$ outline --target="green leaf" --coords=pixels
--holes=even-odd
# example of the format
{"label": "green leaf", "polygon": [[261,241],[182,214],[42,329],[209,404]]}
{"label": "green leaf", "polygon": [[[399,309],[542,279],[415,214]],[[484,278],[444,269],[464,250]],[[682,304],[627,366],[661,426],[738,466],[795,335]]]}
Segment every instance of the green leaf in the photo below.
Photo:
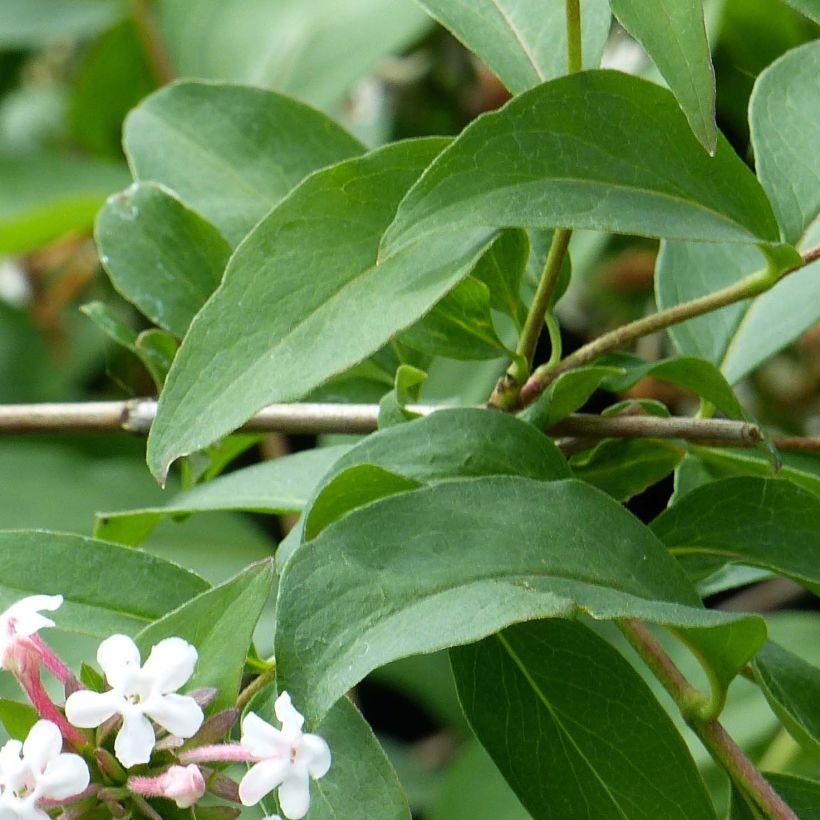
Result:
{"label": "green leaf", "polygon": [[386,56],[400,53],[415,42],[429,24],[427,17],[411,0],[346,0],[342,5],[336,0],[197,0],[196,4],[181,0],[165,0],[156,8],[158,25],[171,53],[178,75],[228,80],[272,87],[321,107],[336,104]]}
{"label": "green leaf", "polygon": [[555,619],[515,625],[478,643],[450,651],[459,696],[471,726],[532,816],[565,820],[612,817],[636,820],[718,818],[682,736],[635,669],[608,643],[580,623]]}
{"label": "green leaf", "polygon": [[320,492],[311,505],[304,524],[304,540],[310,540],[318,536],[321,531],[348,512],[390,495],[418,488],[420,483],[370,464],[360,464],[351,467],[335,475],[333,479],[324,484]]}
{"label": "green leaf", "polygon": [[816,23],[820,25],[820,2],[817,0],[786,0],[784,1]]}
{"label": "green leaf", "polygon": [[664,77],[678,100],[697,138],[710,153],[714,153],[718,134],[715,122],[715,79],[703,16],[702,0],[661,0],[648,4],[642,0],[611,0],[612,11],[627,31],[641,43]]}
{"label": "green leaf", "polygon": [[422,385],[427,377],[426,372],[407,364],[400,364],[396,370],[393,390],[387,393],[380,401],[378,419],[378,428],[385,428],[397,424],[401,424],[418,417],[418,413],[406,409],[406,404],[419,402]]}
{"label": "green leaf", "polygon": [[4,0],[0,6],[0,49],[23,49],[32,48],[67,39],[91,37],[115,23],[123,14],[122,4],[116,0],[22,0]]}
{"label": "green leaf", "polygon": [[509,316],[520,330],[526,318],[526,309],[521,296],[521,281],[527,266],[530,254],[530,243],[526,230],[504,230],[490,248],[478,262],[472,273],[472,277],[484,283],[489,289],[490,307]]}
{"label": "green leaf", "polygon": [[792,579],[816,593],[820,593],[820,498],[788,481],[747,477],[725,478],[699,487],[685,495],[653,521],[651,529],[691,572],[701,578],[728,563],[739,563],[768,569]]}
{"label": "green leaf", "polygon": [[582,407],[608,377],[623,375],[624,370],[618,367],[590,366],[575,369],[562,374],[550,384],[533,405],[521,414],[521,418],[541,430],[546,430]]}
{"label": "green leaf", "polygon": [[820,750],[820,669],[778,645],[770,641],[758,653],[753,663],[756,679],[773,710],[786,728],[798,742],[815,751]]}
{"label": "green leaf", "polygon": [[817,92],[817,78],[820,73],[820,41],[815,41],[788,52],[759,75],[750,101],[749,118],[758,176],[770,199],[786,242],[798,244],[820,211],[820,151],[816,150],[820,139],[820,103]]}
{"label": "green leaf", "polygon": [[199,577],[177,565],[140,551],[84,537],[38,530],[0,530],[0,564],[4,567],[0,586],[0,611],[24,596],[38,594],[62,594],[66,600],[54,618],[60,629],[100,637],[119,632],[134,634],[148,623],[159,618],[208,588],[208,584]]}
{"label": "green leaf", "polygon": [[96,220],[95,235],[103,264],[116,290],[154,323],[180,337],[184,335],[191,321],[219,283],[231,252],[230,246],[213,226],[177,199],[172,192],[154,183],[136,183],[124,191],[109,198]]}
{"label": "green leaf", "polygon": [[383,241],[380,256],[386,261],[400,249],[416,244],[428,245],[436,235],[447,234],[454,254],[453,238],[462,232],[488,231],[511,225],[532,228],[571,227],[672,238],[738,242],[777,241],[778,231],[769,203],[757,180],[721,137],[715,157],[709,157],[691,133],[672,94],[648,82],[616,72],[592,71],[556,79],[514,98],[502,110],[485,115],[470,125],[436,160],[406,196]]}
{"label": "green leaf", "polygon": [[91,228],[96,214],[109,195],[127,183],[127,175],[123,166],[118,163],[52,154],[28,153],[18,155],[0,154],[0,178],[4,180],[0,192],[0,254],[20,254],[42,246],[70,231],[82,232]]}
{"label": "green leaf", "polygon": [[[520,2],[516,0],[418,0],[422,6],[471,50],[476,53],[514,95],[568,72],[567,49],[567,22],[564,4],[557,2],[543,4]],[[609,31],[611,20],[609,5],[603,0],[581,0],[582,50],[585,67],[594,68],[598,66]]]}
{"label": "green leaf", "polygon": [[[277,608],[276,646],[280,685],[294,695],[311,718],[320,717],[349,688],[375,668],[397,658],[474,641],[518,621],[586,612],[597,618],[635,617],[682,627],[700,641],[709,658],[720,645],[723,679],[740,667],[760,645],[766,633],[762,621],[705,610],[677,564],[650,532],[615,502],[595,489],[574,481],[543,482],[514,477],[489,477],[447,482],[390,497],[350,513],[297,550],[282,571]],[[574,526],[566,526],[566,510],[573,510]]]}
{"label": "green leaf", "polygon": [[473,276],[468,276],[443,298],[425,317],[400,334],[399,339],[403,344],[430,355],[438,355],[461,360],[496,359],[510,354],[496,333],[491,314],[491,298],[488,286]]}
{"label": "green leaf", "polygon": [[604,491],[619,501],[626,501],[658,482],[674,471],[686,453],[681,447],[666,441],[647,439],[625,440],[627,439],[603,441],[592,449],[572,459],[571,468],[574,476]]}
{"label": "green leaf", "polygon": [[170,187],[188,205],[217,227],[235,246],[255,224],[299,182],[312,171],[361,153],[362,146],[325,115],[285,96],[259,88],[187,81],[165,87],[143,101],[127,118],[124,127],[125,148],[135,177],[141,181],[154,181]]}
{"label": "green leaf", "polygon": [[22,741],[26,739],[30,730],[40,717],[37,712],[31,704],[17,702],[3,698],[0,702],[0,720],[9,737]]}
{"label": "green leaf", "polygon": [[[671,327],[668,331],[680,353],[702,357],[719,366],[729,383],[737,383],[764,361],[794,341],[820,319],[820,262],[816,262],[784,277],[773,289],[752,300],[747,300]],[[765,261],[758,249],[736,245],[664,242],[656,271],[656,296],[659,308],[666,309],[722,288],[765,266]],[[815,238],[809,237],[805,245],[820,242],[820,225],[814,230]]]}
{"label": "green leaf", "polygon": [[141,543],[163,518],[217,510],[240,510],[276,514],[298,512],[304,508],[318,482],[336,460],[349,449],[345,445],[314,449],[285,456],[235,471],[181,493],[162,506],[97,514],[95,536],[120,543],[133,545]]}
{"label": "green leaf", "polygon": [[[202,447],[234,429],[267,403],[298,399],[331,377],[365,358],[428,310],[470,270],[487,245],[487,237],[480,237],[457,257],[449,253],[445,265],[438,261],[435,247],[393,257],[389,262],[377,263],[378,242],[405,191],[445,144],[442,139],[424,139],[394,144],[312,175],[264,219],[232,257],[222,283],[192,324],[169,375],[148,443],[148,461],[153,474],[163,477],[173,459]],[[200,378],[204,368],[210,373],[208,381]]]}
{"label": "green leaf", "polygon": [[274,572],[272,559],[251,565],[235,578],[204,592],[145,628],[137,636],[136,641],[144,658],[155,644],[168,637],[179,636],[194,645],[198,653],[198,659],[194,674],[186,686],[189,690],[204,687],[215,687],[219,691],[212,707],[214,712],[234,706],[254,630],[265,603],[271,593]]}
{"label": "green leaf", "polygon": [[764,772],[765,777],[778,793],[794,811],[801,820],[820,820],[820,782],[788,774],[780,773]]}

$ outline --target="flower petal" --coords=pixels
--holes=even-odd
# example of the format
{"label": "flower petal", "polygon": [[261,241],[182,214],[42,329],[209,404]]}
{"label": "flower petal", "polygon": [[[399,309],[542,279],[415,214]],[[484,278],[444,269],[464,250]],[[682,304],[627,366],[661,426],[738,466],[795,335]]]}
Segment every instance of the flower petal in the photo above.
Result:
{"label": "flower petal", "polygon": [[160,692],[165,693],[174,692],[186,683],[192,675],[199,655],[195,647],[180,637],[171,637],[161,641],[153,647],[149,656],[143,667],[143,673],[151,679]]}
{"label": "flower petal", "polygon": [[299,734],[304,723],[304,718],[292,705],[291,699],[287,691],[283,691],[278,697],[274,704],[274,710],[278,719],[282,725],[282,731],[290,739]]}
{"label": "flower petal", "polygon": [[313,734],[306,734],[301,737],[300,759],[310,776],[316,779],[323,777],[329,769],[331,764],[331,754],[327,742],[320,736]]}
{"label": "flower petal", "polygon": [[279,787],[278,796],[281,810],[288,820],[299,820],[307,814],[310,804],[309,781],[307,774],[291,771]]}
{"label": "flower petal", "polygon": [[65,704],[65,713],[68,720],[72,725],[82,728],[90,728],[97,727],[115,714],[121,713],[126,703],[124,697],[118,692],[112,690],[102,693],[93,692],[89,690],[80,690],[69,695]]}
{"label": "flower petal", "polygon": [[269,724],[253,712],[249,712],[242,721],[242,731],[240,744],[250,752],[255,757],[260,759],[271,758],[290,758],[290,743],[283,737],[282,732]]}
{"label": "flower petal", "polygon": [[130,637],[120,634],[115,634],[104,640],[100,645],[97,652],[97,659],[111,688],[124,690],[134,676],[134,672],[140,669],[140,655],[137,646]]}
{"label": "flower petal", "polygon": [[152,718],[161,726],[172,734],[182,738],[192,737],[199,729],[204,719],[203,711],[191,696],[173,694],[156,695],[142,704],[143,711]]}
{"label": "flower petal", "polygon": [[60,607],[64,598],[60,595],[51,596],[47,595],[32,595],[15,602],[3,615],[5,621],[13,620],[15,634],[27,637],[35,633],[41,628],[55,626],[54,621],[41,615],[40,610],[54,611]]}
{"label": "flower petal", "polygon": [[89,771],[85,761],[77,754],[60,754],[49,762],[38,784],[42,788],[42,796],[55,800],[63,800],[79,794],[86,789],[90,781]]}
{"label": "flower petal", "polygon": [[248,806],[255,805],[270,792],[282,783],[290,768],[290,760],[265,760],[255,764],[243,777],[239,785],[239,796],[243,805]]}
{"label": "flower petal", "polygon": [[126,769],[136,765],[149,762],[155,742],[155,733],[150,721],[140,712],[136,710],[129,710],[124,715],[123,725],[116,738],[114,748],[115,756]]}
{"label": "flower petal", "polygon": [[60,731],[56,724],[48,720],[39,720],[32,727],[23,745],[23,755],[25,762],[37,774],[43,773],[49,760],[57,757],[62,752],[63,739]]}

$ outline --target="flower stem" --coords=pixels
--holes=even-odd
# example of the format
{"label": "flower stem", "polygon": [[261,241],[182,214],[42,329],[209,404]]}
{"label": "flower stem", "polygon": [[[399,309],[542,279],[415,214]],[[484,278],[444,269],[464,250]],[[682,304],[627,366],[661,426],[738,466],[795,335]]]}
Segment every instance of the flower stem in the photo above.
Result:
{"label": "flower stem", "polygon": [[566,14],[568,61],[568,73],[574,73],[580,71],[582,67],[582,50],[581,23],[580,0],[566,0]]}
{"label": "flower stem", "polygon": [[150,7],[149,0],[130,0],[133,17],[141,43],[152,72],[159,85],[164,85],[173,81],[175,77],[169,56],[158,29]]}
{"label": "flower stem", "polygon": [[236,743],[216,744],[207,746],[195,747],[180,753],[177,758],[184,764],[214,762],[252,762],[256,760],[247,749]]}
{"label": "flower stem", "polygon": [[276,676],[276,666],[273,662],[264,672],[252,680],[248,686],[239,693],[236,703],[236,707],[241,710],[245,708],[255,695],[267,685],[275,680]]}
{"label": "flower stem", "polygon": [[728,774],[736,786],[771,820],[798,820],[797,816],[775,791],[716,719],[703,719],[700,715],[707,698],[690,684],[647,628],[639,621],[630,619],[616,622],[626,638],[674,700],[686,722],[695,733],[713,758]]}

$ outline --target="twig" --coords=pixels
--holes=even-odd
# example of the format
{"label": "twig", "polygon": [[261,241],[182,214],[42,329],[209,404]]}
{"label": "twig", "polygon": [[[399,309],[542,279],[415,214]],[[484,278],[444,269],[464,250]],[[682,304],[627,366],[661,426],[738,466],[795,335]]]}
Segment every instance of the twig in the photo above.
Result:
{"label": "twig", "polygon": [[149,65],[159,85],[164,85],[173,81],[175,77],[167,50],[163,42],[151,9],[148,0],[130,0],[134,22]]}
{"label": "twig", "polygon": [[618,622],[619,627],[630,643],[674,700],[684,718],[714,759],[729,775],[737,787],[771,820],[798,820],[797,816],[775,791],[749,759],[716,719],[705,719],[700,716],[700,710],[707,702],[706,697],[690,684],[643,623],[629,619]]}

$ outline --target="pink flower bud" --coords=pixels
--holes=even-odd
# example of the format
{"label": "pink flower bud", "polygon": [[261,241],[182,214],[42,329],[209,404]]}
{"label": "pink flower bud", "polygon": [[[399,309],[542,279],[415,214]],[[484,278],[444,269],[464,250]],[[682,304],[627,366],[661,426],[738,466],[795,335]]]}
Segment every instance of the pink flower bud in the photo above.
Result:
{"label": "pink flower bud", "polygon": [[148,797],[160,797],[173,800],[179,808],[187,808],[193,806],[203,795],[205,791],[205,781],[200,769],[195,765],[191,764],[186,766],[175,765],[156,777],[130,777],[127,784],[129,790],[133,793]]}

